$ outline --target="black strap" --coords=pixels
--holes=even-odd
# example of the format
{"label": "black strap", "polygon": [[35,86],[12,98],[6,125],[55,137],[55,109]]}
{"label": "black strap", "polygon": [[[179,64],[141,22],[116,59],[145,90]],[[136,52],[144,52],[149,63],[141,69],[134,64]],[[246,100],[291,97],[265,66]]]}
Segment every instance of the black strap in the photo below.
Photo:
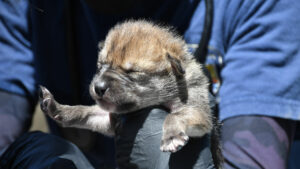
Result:
{"label": "black strap", "polygon": [[208,44],[211,34],[213,19],[213,0],[205,0],[205,21],[203,30],[200,42],[199,43],[198,47],[195,52],[194,55],[197,60],[198,61],[203,64],[205,63],[207,54],[207,48]]}

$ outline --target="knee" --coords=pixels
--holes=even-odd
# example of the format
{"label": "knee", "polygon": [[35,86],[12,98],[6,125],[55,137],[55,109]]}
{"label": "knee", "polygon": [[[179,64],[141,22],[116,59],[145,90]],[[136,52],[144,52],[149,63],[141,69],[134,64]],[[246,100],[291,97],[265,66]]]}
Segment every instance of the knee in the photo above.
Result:
{"label": "knee", "polygon": [[2,165],[7,166],[7,168],[15,168],[12,166],[24,166],[24,168],[34,168],[38,166],[43,169],[43,166],[51,166],[56,167],[61,165],[63,166],[68,165],[71,169],[76,163],[76,168],[78,164],[90,167],[90,164],[81,152],[75,145],[70,142],[58,137],[53,135],[40,132],[30,132],[23,135],[14,142],[10,146],[6,151],[1,158],[6,160]]}
{"label": "knee", "polygon": [[36,132],[31,132],[27,133],[24,135],[19,139],[17,141],[19,145],[21,144],[25,147],[31,147],[29,148],[36,151],[45,152],[52,152],[54,156],[55,155],[65,154],[67,153],[81,151],[74,144],[64,139],[54,135],[45,133],[38,131],[34,131]]}

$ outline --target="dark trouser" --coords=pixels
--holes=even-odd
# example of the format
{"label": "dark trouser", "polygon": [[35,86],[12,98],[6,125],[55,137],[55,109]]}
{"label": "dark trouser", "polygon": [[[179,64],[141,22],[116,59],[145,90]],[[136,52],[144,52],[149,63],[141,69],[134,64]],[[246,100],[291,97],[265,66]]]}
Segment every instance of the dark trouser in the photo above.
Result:
{"label": "dark trouser", "polygon": [[241,117],[236,117],[225,120],[222,129],[222,133],[223,151],[225,158],[225,169],[231,169],[235,168],[242,169],[258,169],[262,168],[267,169],[286,169],[289,155],[290,147],[293,137],[296,125],[295,121],[276,118],[267,117],[263,116],[239,116]]}
{"label": "dark trouser", "polygon": [[[127,116],[123,123],[121,131],[119,129],[116,138],[117,161],[119,168],[132,169],[136,168],[155,169],[166,169],[170,168],[175,169],[203,168],[208,169],[213,168],[212,160],[209,145],[209,140],[207,136],[201,139],[192,139],[178,152],[173,154],[161,152],[159,149],[162,131],[162,124],[167,113],[159,109],[147,109],[142,112]],[[9,169],[19,168],[26,169],[36,169],[49,167],[56,168],[75,168],[84,169],[93,168],[84,156],[75,145],[58,137],[49,134],[45,134],[38,132],[32,132],[24,135],[18,139],[9,147],[0,160],[0,168]]]}
{"label": "dark trouser", "polygon": [[5,150],[8,146],[11,143],[18,137],[23,133],[28,130],[31,124],[31,116],[34,108],[33,104],[31,104],[29,100],[24,97],[6,92],[0,90],[0,156]]}
{"label": "dark trouser", "polygon": [[3,169],[54,169],[59,168],[74,169],[78,168],[83,169],[91,169],[93,168],[88,161],[77,147],[73,144],[65,140],[53,135],[39,132],[31,132],[25,134],[16,140],[6,151],[3,155],[0,160],[0,168]]}
{"label": "dark trouser", "polygon": [[160,152],[160,145],[162,134],[162,126],[165,118],[168,113],[160,109],[145,109],[142,113],[127,115],[123,123],[123,128],[119,132],[116,138],[116,149],[117,161],[120,168],[132,169],[136,168],[143,169],[199,169],[210,169],[214,168],[209,145],[209,140],[208,136],[201,138],[190,138],[189,142],[179,151],[175,153]]}

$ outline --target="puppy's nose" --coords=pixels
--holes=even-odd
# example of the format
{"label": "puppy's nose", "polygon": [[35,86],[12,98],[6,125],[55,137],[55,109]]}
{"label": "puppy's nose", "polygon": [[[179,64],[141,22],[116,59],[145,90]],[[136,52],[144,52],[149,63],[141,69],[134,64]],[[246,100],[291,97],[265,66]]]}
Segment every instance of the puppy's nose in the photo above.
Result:
{"label": "puppy's nose", "polygon": [[99,82],[101,83],[96,83],[94,87],[95,91],[95,92],[99,97],[103,97],[103,96],[107,90],[108,88],[106,83],[104,82]]}

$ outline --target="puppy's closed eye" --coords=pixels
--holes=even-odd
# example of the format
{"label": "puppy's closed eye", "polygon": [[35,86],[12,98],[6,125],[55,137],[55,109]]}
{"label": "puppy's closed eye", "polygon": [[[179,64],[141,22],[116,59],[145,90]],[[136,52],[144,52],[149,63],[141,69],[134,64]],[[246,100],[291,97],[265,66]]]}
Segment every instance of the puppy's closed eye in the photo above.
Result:
{"label": "puppy's closed eye", "polygon": [[123,71],[127,74],[139,74],[144,73],[138,70],[130,69],[128,70]]}

